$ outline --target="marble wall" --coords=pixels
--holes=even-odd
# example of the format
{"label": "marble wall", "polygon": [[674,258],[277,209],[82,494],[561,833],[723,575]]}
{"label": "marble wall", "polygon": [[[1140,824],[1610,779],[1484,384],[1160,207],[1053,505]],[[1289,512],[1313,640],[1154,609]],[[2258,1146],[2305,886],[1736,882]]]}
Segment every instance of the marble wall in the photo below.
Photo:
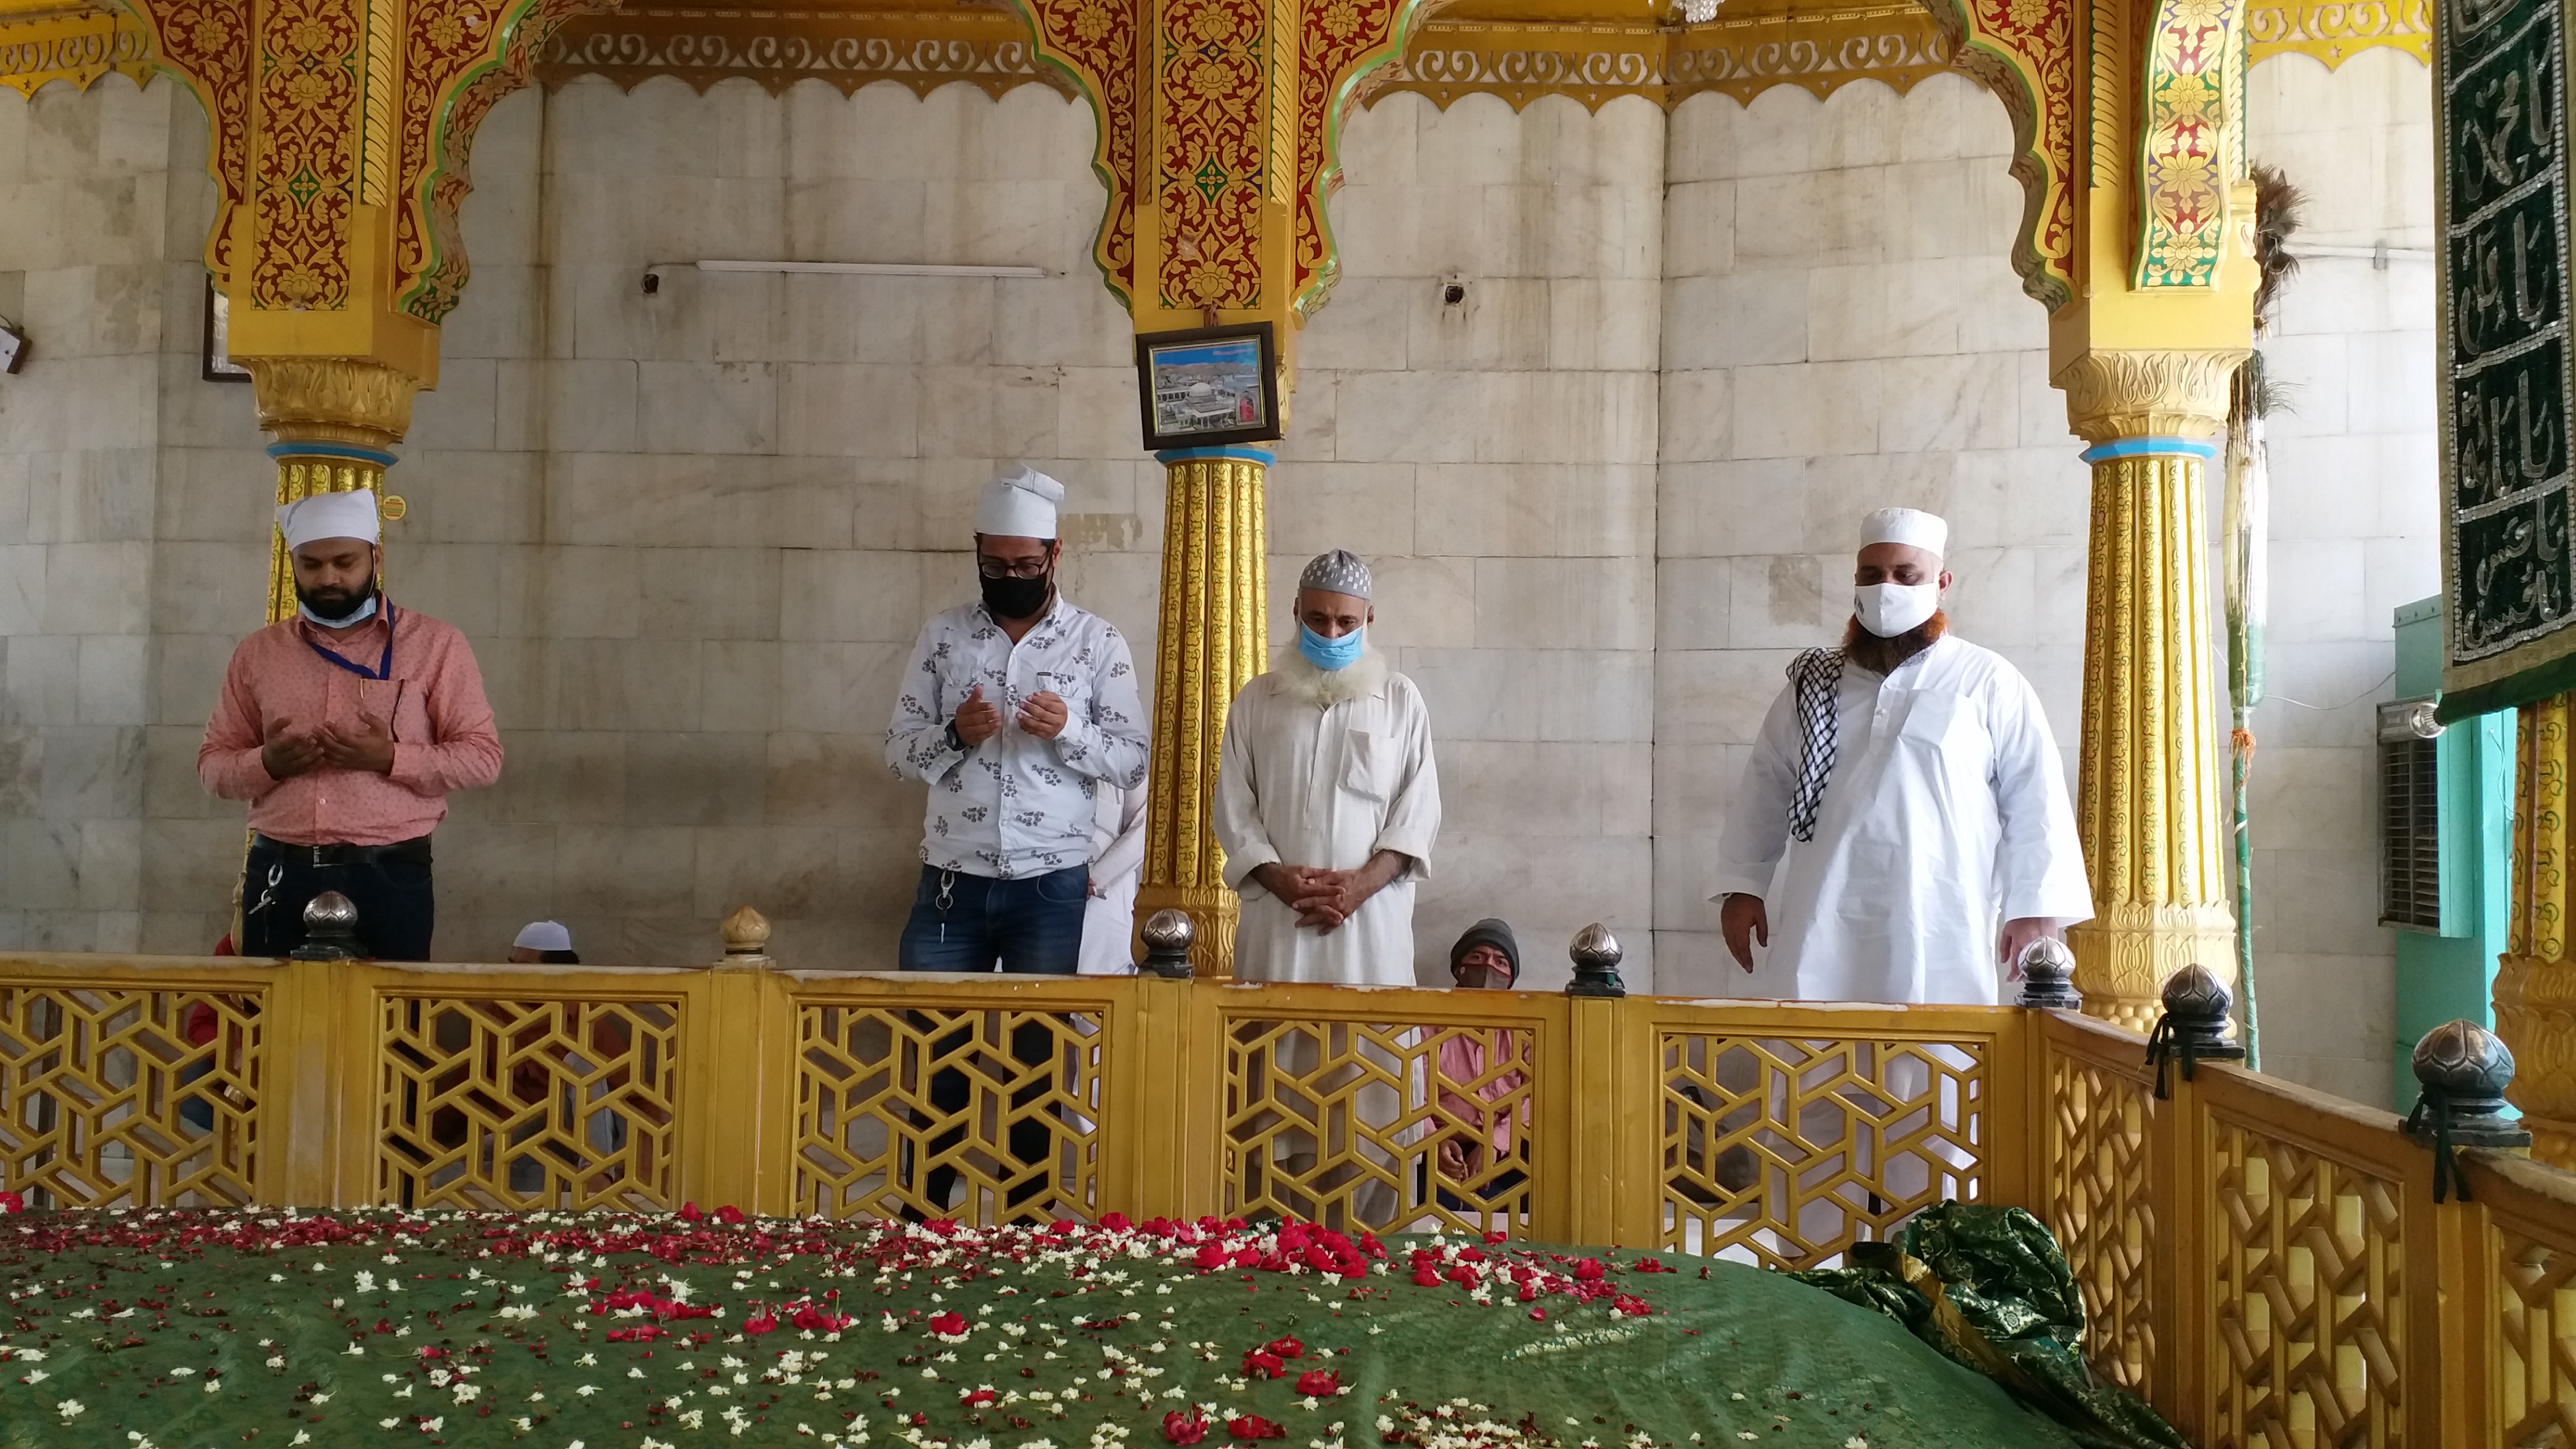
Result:
{"label": "marble wall", "polygon": [[[760,89],[590,82],[506,99],[483,128],[463,223],[476,270],[393,480],[413,509],[388,546],[394,591],[473,637],[510,751],[502,785],[458,798],[441,839],[442,955],[490,959],[526,918],[560,914],[595,960],[704,956],[724,910],[750,900],[778,922],[777,952],[801,964],[881,964],[907,897],[920,793],[885,778],[878,748],[896,670],[921,617],[972,592],[965,550],[974,488],[998,463],[1026,457],[1070,486],[1068,592],[1152,650],[1163,479],[1137,451],[1127,321],[1087,261],[1100,207],[1088,114],[1050,91]],[[1520,927],[1534,985],[1562,980],[1565,937],[1601,918],[1629,944],[1632,981],[1675,992],[1759,991],[1722,959],[1705,893],[1709,848],[1748,739],[1791,651],[1834,635],[1853,519],[1887,501],[1939,508],[1953,519],[1956,624],[2030,673],[2073,761],[2086,478],[2044,368],[2044,319],[2003,260],[2020,205],[2000,106],[1946,74],[1901,97],[1876,85],[1656,107],[1386,96],[1346,127],[1341,288],[1301,340],[1299,393],[1270,496],[1275,641],[1296,569],[1315,550],[1354,545],[1378,562],[1381,640],[1432,703],[1449,817],[1417,923],[1426,967],[1467,920],[1499,910]],[[37,332],[39,360],[0,395],[0,945],[200,950],[220,928],[241,817],[195,787],[194,748],[228,647],[257,621],[268,474],[242,387],[197,380],[197,252],[210,212],[196,107],[119,81],[0,102],[0,309]],[[2313,262],[2270,344],[2300,410],[2279,424],[2274,704],[2262,719],[2263,953],[2279,999],[2335,1003],[2273,1018],[2283,1069],[2365,1099],[2383,1094],[2391,955],[2373,904],[2369,838],[2368,696],[2388,665],[2387,605],[2432,590],[2428,269]],[[2422,245],[2430,195],[2423,69],[2374,51],[2330,74],[2296,57],[2255,71],[2255,146],[2310,186],[2312,237]],[[1041,280],[788,277],[672,271],[646,296],[647,263],[734,256],[1037,264]]]}
{"label": "marble wall", "polygon": [[2273,332],[2262,345],[2286,399],[2270,422],[2273,538],[2268,701],[2257,710],[2253,784],[2258,988],[2262,999],[2266,1067],[2338,1094],[2378,1103],[2388,1096],[2395,992],[2392,932],[2379,926],[2374,703],[2392,696],[2394,607],[2440,593],[2430,85],[2426,68],[2393,51],[2366,50],[2331,72],[2307,57],[2287,56],[2254,69],[2248,102],[2259,158],[2282,168],[2308,195],[2300,244],[2401,252],[2383,266],[2365,258],[2311,256],[2285,289]]}
{"label": "marble wall", "polygon": [[[145,904],[164,882],[158,864],[200,843],[171,844],[156,827],[155,751],[172,645],[163,632],[199,610],[252,596],[257,572],[219,584],[194,571],[186,519],[169,512],[160,479],[187,461],[172,445],[212,412],[249,435],[248,389],[195,383],[204,270],[191,261],[206,235],[201,112],[167,81],[139,91],[120,77],[79,96],[62,86],[0,102],[0,311],[34,338],[21,373],[0,380],[0,939],[39,948],[130,951],[146,943]],[[256,451],[234,463],[257,481]],[[204,702],[180,705],[203,729]],[[200,951],[216,937],[191,936]]]}

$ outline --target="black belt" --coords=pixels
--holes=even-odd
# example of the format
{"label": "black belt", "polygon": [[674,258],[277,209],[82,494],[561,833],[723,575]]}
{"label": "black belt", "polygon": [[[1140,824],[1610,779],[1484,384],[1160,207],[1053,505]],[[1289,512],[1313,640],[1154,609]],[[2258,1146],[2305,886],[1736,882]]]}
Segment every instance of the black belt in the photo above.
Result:
{"label": "black belt", "polygon": [[371,846],[340,843],[326,843],[311,845],[289,844],[258,834],[255,839],[258,846],[278,851],[299,864],[318,867],[370,864],[382,861],[401,861],[428,865],[432,861],[431,837],[426,835],[391,844]]}

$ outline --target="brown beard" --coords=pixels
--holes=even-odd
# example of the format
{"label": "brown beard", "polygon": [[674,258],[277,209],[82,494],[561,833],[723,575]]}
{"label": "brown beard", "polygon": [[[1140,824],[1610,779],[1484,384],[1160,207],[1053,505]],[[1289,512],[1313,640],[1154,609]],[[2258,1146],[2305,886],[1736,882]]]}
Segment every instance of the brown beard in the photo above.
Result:
{"label": "brown beard", "polygon": [[1903,634],[1884,638],[1873,634],[1862,627],[1856,617],[1848,621],[1843,647],[1847,660],[1863,669],[1884,677],[1911,658],[1927,649],[1947,632],[1946,614],[1936,611],[1928,620]]}

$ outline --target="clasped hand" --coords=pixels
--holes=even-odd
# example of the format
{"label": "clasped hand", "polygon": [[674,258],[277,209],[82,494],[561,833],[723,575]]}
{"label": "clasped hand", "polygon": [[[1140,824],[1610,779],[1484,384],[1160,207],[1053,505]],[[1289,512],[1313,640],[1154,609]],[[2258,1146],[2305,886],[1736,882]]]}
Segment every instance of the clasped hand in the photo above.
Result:
{"label": "clasped hand", "polygon": [[324,767],[388,774],[393,766],[394,742],[389,723],[383,716],[362,712],[356,725],[346,726],[327,721],[308,731],[297,731],[284,719],[271,720],[266,729],[261,752],[262,764],[273,779],[283,780]]}
{"label": "clasped hand", "polygon": [[1329,934],[1345,922],[1386,880],[1373,862],[1354,871],[1295,866],[1273,861],[1254,870],[1254,878],[1276,898],[1287,904],[1298,916],[1298,925],[1317,929],[1319,934]]}
{"label": "clasped hand", "polygon": [[[1004,721],[1000,705],[984,698],[983,689],[979,683],[959,707],[953,720],[958,737],[970,748],[979,746],[999,732]],[[1022,702],[1014,720],[1023,731],[1042,740],[1058,738],[1070,718],[1066,703],[1052,691],[1039,691]]]}

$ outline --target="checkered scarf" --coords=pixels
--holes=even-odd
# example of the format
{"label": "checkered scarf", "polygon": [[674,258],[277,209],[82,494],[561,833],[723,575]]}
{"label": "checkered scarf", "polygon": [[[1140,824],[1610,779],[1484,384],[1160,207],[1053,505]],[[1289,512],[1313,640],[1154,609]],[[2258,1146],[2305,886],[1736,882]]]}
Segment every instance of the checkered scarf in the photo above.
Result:
{"label": "checkered scarf", "polygon": [[1799,654],[1786,669],[1794,691],[1801,738],[1798,778],[1787,810],[1791,836],[1800,841],[1811,841],[1822,798],[1837,760],[1837,729],[1836,696],[1846,657],[1841,649],[1809,649]]}

